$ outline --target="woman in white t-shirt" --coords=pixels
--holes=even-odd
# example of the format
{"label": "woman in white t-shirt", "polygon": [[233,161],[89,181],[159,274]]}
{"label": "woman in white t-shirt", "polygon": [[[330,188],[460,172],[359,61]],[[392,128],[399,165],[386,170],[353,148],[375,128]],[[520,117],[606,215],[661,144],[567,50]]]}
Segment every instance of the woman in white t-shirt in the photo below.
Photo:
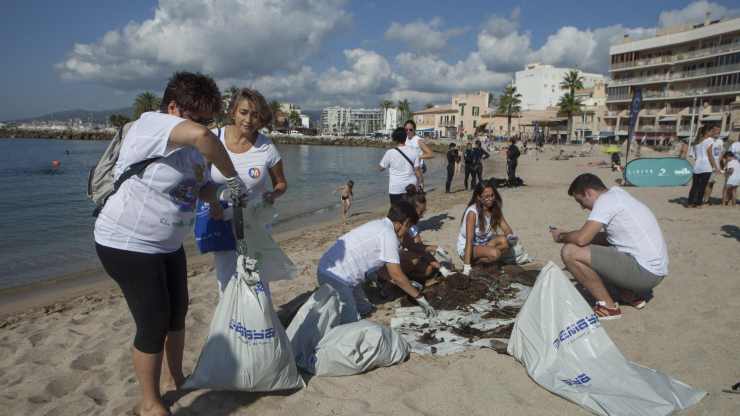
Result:
{"label": "woman in white t-shirt", "polygon": [[723,205],[735,206],[737,195],[736,196],[737,189],[740,184],[740,161],[738,161],[737,156],[731,151],[727,151],[723,156],[723,158],[725,165],[726,185],[724,190],[723,201]]}
{"label": "woman in white t-shirt", "polygon": [[182,363],[185,334],[185,318],[188,308],[186,257],[182,244],[194,222],[196,198],[216,202],[216,186],[210,183],[206,162],[212,163],[224,172],[231,191],[239,195],[243,188],[232,163],[218,139],[205,127],[221,109],[221,95],[213,79],[200,74],[180,72],[173,75],[165,89],[160,112],[146,112],[131,125],[122,142],[114,174],[116,180],[133,164],[155,158],[142,172],[123,181],[117,191],[110,196],[97,217],[94,229],[96,251],[104,268],[120,287],[136,325],[136,333],[133,344],[134,368],[143,397],[134,411],[139,415],[170,415],[160,396],[160,378],[164,350],[169,371],[166,383],[177,389],[183,382]]}
{"label": "woman in white t-shirt", "polygon": [[[509,236],[513,236],[513,231],[503,216],[502,209],[502,199],[491,180],[476,185],[462,219],[457,242],[457,251],[464,263],[463,274],[468,275],[474,261],[491,262],[496,261],[509,246],[508,240]],[[496,230],[502,231],[502,235],[495,235]]]}
{"label": "woman in white t-shirt", "polygon": [[687,207],[692,208],[701,207],[706,187],[713,171],[718,171],[717,162],[714,160],[712,147],[714,143],[713,135],[719,133],[719,127],[714,127],[704,126],[703,131],[703,139],[695,145],[693,151],[695,159],[693,171],[692,183],[689,194]]}
{"label": "woman in white t-shirt", "polygon": [[405,145],[406,139],[406,135],[404,129],[399,127],[392,132],[391,137],[396,144],[395,148],[387,150],[379,164],[381,171],[388,169],[389,173],[389,196],[391,204],[398,203],[406,193],[406,187],[409,185],[419,186],[419,179],[421,175],[419,154],[415,149]]}
{"label": "woman in white t-shirt", "polygon": [[416,123],[412,120],[407,120],[404,124],[404,130],[406,134],[406,138],[405,145],[414,149],[420,154],[420,166],[419,185],[423,190],[424,184],[424,180],[423,176],[426,172],[425,160],[432,159],[434,155],[431,149],[422,138],[416,134]]}
{"label": "woman in white t-shirt", "polygon": [[[273,204],[287,189],[287,183],[284,173],[281,157],[274,143],[267,137],[259,133],[260,129],[268,125],[272,119],[272,112],[265,99],[258,91],[243,88],[232,96],[228,112],[234,123],[220,129],[220,139],[233,163],[238,175],[243,180],[248,201],[262,200],[268,204]],[[236,250],[214,251],[216,274],[220,294],[224,291],[229,281],[236,272]],[[210,172],[214,183],[221,184],[225,182],[224,176],[216,166],[212,166]],[[289,276],[261,276],[269,298],[269,281],[280,280]],[[267,181],[268,175],[273,189],[268,190]],[[269,232],[271,224],[265,224]],[[221,206],[217,204],[216,211],[220,210]]]}

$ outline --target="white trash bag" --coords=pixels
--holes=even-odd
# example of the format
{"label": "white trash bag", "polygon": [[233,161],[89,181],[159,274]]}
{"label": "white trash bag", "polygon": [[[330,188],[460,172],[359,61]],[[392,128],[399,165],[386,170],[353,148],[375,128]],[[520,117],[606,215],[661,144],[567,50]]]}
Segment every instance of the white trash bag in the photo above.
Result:
{"label": "white trash bag", "polygon": [[263,281],[270,282],[281,280],[293,280],[297,275],[297,268],[290,259],[273,239],[269,231],[272,223],[277,214],[273,205],[267,204],[260,200],[256,202],[250,202],[244,210],[244,233],[247,249],[247,255],[257,261],[257,269]]}
{"label": "white trash bag", "polygon": [[286,330],[287,335],[290,340],[298,367],[304,369],[312,368],[311,361],[318,344],[328,331],[341,323],[340,306],[340,301],[336,290],[326,283],[318,288],[300,308]]}
{"label": "white trash bag", "polygon": [[609,337],[594,312],[559,267],[550,261],[542,270],[532,291],[517,317],[508,345],[508,352],[525,366],[530,377],[544,388],[571,401],[580,405],[597,415],[667,415],[698,403],[706,393],[671,378],[657,371],[627,361]]}
{"label": "white trash bag", "polygon": [[202,350],[193,374],[187,379],[183,387],[187,389],[207,388],[217,390],[233,390],[261,392],[298,389],[306,386],[297,369],[290,343],[261,283],[249,284],[245,277],[237,274],[229,282],[217,307],[211,324],[209,336]]}
{"label": "white trash bag", "polygon": [[311,360],[312,368],[305,369],[318,376],[345,376],[359,374],[380,367],[385,367],[400,363],[409,357],[410,345],[395,331],[388,327],[366,320],[355,322],[337,326],[333,328],[324,336]]}

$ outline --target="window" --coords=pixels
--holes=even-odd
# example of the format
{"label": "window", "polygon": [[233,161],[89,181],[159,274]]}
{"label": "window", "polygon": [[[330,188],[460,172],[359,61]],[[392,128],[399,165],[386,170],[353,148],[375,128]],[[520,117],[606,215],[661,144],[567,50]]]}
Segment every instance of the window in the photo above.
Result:
{"label": "window", "polygon": [[473,120],[473,128],[475,129],[477,127],[477,123],[476,120]]}
{"label": "window", "polygon": [[475,106],[473,107],[472,108],[472,115],[475,116],[479,116],[479,107]]}

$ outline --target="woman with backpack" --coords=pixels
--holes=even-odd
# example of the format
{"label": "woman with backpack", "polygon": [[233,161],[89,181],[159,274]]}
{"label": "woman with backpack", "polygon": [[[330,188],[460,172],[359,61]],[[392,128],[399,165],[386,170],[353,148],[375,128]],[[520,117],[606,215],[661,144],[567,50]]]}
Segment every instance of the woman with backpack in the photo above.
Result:
{"label": "woman with backpack", "polygon": [[391,138],[396,144],[395,148],[387,150],[380,162],[380,172],[388,168],[389,174],[389,197],[391,205],[400,202],[406,193],[406,187],[409,185],[419,186],[421,174],[420,163],[420,153],[411,146],[406,145],[407,136],[404,128],[400,127],[392,132]]}
{"label": "woman with backpack", "polygon": [[107,200],[98,215],[94,230],[97,254],[106,271],[120,287],[136,324],[136,333],[133,344],[133,362],[142,397],[133,413],[143,415],[170,415],[162,400],[159,387],[163,356],[167,363],[169,382],[177,388],[184,382],[182,367],[185,321],[188,305],[186,258],[182,243],[192,227],[197,198],[216,202],[216,186],[211,182],[206,162],[214,163],[224,174],[232,194],[241,195],[244,187],[224,147],[206,126],[220,110],[221,100],[219,89],[211,78],[200,74],[178,72],[171,77],[166,87],[159,112],[146,112],[131,125],[122,141],[114,174],[119,179],[127,169],[138,163],[147,161],[147,166],[136,175],[128,176]]}

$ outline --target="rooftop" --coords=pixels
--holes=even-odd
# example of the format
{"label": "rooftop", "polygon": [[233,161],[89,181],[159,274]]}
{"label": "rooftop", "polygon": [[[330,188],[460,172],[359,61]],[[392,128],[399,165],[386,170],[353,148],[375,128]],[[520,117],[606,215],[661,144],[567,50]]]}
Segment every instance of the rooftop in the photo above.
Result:
{"label": "rooftop", "polygon": [[740,17],[724,20],[720,19],[693,25],[676,26],[667,28],[659,29],[654,36],[636,39],[631,38],[625,35],[622,42],[611,46],[610,49],[610,55],[655,48],[689,42],[730,32],[740,31]]}
{"label": "rooftop", "polygon": [[432,114],[436,114],[453,112],[457,112],[457,109],[452,107],[451,105],[445,105],[443,106],[435,106],[431,108],[426,109],[414,112],[413,111],[413,115]]}

